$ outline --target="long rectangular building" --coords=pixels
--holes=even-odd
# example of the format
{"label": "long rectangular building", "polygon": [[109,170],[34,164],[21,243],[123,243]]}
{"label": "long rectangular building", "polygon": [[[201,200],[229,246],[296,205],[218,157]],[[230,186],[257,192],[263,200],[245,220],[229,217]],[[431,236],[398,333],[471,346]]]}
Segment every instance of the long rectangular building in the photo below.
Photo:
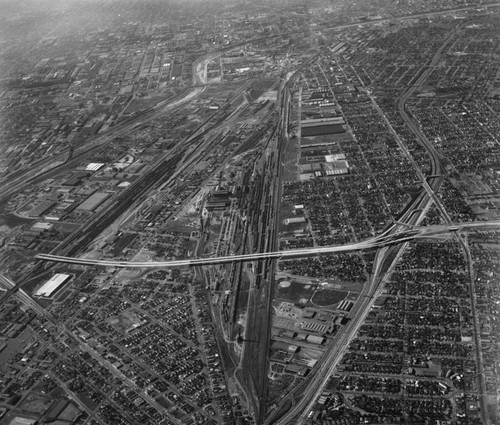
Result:
{"label": "long rectangular building", "polygon": [[88,211],[92,211],[96,208],[107,199],[110,195],[109,193],[101,192],[96,192],[89,197],[84,201],[76,208],[79,210]]}
{"label": "long rectangular building", "polygon": [[55,293],[70,277],[70,275],[62,273],[58,273],[53,276],[33,294],[37,297],[49,297]]}

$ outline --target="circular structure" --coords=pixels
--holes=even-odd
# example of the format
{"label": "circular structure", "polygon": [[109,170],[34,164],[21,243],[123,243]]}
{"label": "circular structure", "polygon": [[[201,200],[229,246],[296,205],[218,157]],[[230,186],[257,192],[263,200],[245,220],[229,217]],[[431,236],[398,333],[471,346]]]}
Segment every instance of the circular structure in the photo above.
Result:
{"label": "circular structure", "polygon": [[280,288],[285,288],[290,287],[291,284],[290,281],[287,281],[285,280],[279,283],[279,285]]}
{"label": "circular structure", "polygon": [[141,251],[134,257],[134,261],[151,261],[153,260],[153,256],[151,253],[147,252]]}

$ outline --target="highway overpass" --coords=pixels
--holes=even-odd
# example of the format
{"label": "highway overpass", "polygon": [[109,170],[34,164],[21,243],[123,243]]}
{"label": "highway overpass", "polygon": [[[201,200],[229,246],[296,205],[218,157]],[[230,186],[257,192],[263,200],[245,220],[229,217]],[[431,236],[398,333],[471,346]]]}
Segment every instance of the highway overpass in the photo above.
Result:
{"label": "highway overpass", "polygon": [[351,244],[336,246],[313,247],[269,252],[264,252],[218,257],[211,257],[164,261],[154,261],[140,262],[120,260],[105,260],[69,257],[49,254],[39,254],[35,257],[42,260],[65,263],[85,265],[95,265],[107,267],[130,268],[161,268],[220,264],[238,261],[253,261],[261,259],[277,258],[282,259],[312,256],[316,255],[341,253],[380,248],[409,241],[420,238],[428,238],[452,232],[471,229],[492,228],[500,228],[500,220],[486,221],[422,227],[406,230],[391,234],[390,229],[380,235],[367,240]]}

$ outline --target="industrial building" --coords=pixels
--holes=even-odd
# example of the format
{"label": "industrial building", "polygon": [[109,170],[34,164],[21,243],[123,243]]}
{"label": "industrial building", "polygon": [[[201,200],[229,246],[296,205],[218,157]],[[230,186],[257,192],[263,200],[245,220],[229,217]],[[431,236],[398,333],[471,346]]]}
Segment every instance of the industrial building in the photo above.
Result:
{"label": "industrial building", "polygon": [[76,208],[79,210],[88,211],[92,211],[96,208],[107,199],[110,195],[109,193],[101,192],[96,192],[89,197]]}
{"label": "industrial building", "polygon": [[39,297],[51,297],[63,284],[67,282],[71,275],[60,273],[58,273],[53,276],[35,292],[34,296]]}
{"label": "industrial building", "polygon": [[44,199],[41,203],[36,206],[30,211],[29,216],[34,217],[40,216],[44,214],[54,207],[57,203],[53,200],[48,199]]}

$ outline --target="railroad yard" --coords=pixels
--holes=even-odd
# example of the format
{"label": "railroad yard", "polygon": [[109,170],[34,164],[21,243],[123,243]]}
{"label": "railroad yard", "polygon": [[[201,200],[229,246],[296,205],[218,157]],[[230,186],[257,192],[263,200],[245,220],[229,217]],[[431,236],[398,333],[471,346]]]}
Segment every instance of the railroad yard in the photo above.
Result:
{"label": "railroad yard", "polygon": [[0,422],[10,424],[43,422],[68,425],[147,424],[494,424],[498,422],[498,344],[500,183],[498,5],[464,5],[449,1],[442,9],[419,2],[375,10],[370,4],[327,6],[261,4],[234,9],[229,4],[219,16],[212,4],[177,14],[149,13],[131,1],[108,30],[94,29],[90,19],[66,45],[63,35],[32,41],[33,67],[15,74],[10,64],[0,100],[11,127],[4,133],[6,157],[0,160],[0,370]]}

